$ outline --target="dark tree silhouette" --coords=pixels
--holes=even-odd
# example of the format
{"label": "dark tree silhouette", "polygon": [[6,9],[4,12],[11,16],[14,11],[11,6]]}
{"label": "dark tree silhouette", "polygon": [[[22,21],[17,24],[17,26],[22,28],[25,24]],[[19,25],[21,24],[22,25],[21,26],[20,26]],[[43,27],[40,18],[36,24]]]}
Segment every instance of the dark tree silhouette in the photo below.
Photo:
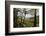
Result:
{"label": "dark tree silhouette", "polygon": [[15,7],[14,10],[14,27],[17,27],[17,22],[16,24],[17,20],[17,13],[18,11]]}
{"label": "dark tree silhouette", "polygon": [[14,8],[14,27],[19,27],[21,25],[17,24],[17,18],[18,20],[17,14],[18,16],[18,11],[20,11],[19,8]]}
{"label": "dark tree silhouette", "polygon": [[34,19],[34,27],[36,27],[36,8],[35,10],[34,13],[35,11],[34,16],[35,14]]}

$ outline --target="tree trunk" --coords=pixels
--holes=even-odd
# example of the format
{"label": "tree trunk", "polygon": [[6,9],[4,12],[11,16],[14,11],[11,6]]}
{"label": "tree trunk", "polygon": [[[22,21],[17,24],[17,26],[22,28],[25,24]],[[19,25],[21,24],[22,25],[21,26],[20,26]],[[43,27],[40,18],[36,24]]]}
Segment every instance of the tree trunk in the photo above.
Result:
{"label": "tree trunk", "polygon": [[36,8],[35,11],[34,16],[35,14],[34,19],[34,27],[36,27]]}

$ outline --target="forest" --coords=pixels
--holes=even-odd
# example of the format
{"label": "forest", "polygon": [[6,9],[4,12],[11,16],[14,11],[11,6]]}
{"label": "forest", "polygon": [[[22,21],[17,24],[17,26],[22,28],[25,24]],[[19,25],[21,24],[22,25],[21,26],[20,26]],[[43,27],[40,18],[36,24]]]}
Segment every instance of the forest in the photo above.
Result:
{"label": "forest", "polygon": [[14,27],[38,27],[39,25],[39,9],[35,9],[27,8],[14,8],[14,12],[13,10],[14,14],[13,12],[14,16]]}

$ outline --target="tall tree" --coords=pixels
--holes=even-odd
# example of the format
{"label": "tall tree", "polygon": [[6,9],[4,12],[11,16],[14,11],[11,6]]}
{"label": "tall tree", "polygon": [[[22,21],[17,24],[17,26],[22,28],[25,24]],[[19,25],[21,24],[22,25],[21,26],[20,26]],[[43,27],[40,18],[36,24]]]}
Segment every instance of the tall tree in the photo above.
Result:
{"label": "tall tree", "polygon": [[[25,20],[26,12],[27,14],[26,8],[23,9],[24,15],[25,15],[23,20],[23,24],[25,24],[24,22]],[[24,26],[25,26],[26,25],[24,25]]]}
{"label": "tall tree", "polygon": [[34,27],[36,27],[36,8],[35,11],[34,16],[35,14],[34,21]]}
{"label": "tall tree", "polygon": [[20,10],[20,12],[21,22],[19,23],[19,27],[23,27],[23,21],[22,23],[23,19],[22,20],[23,16],[23,8],[18,9]]}
{"label": "tall tree", "polygon": [[14,9],[14,26],[17,27],[18,27],[17,22],[17,14],[19,13],[17,13],[19,10],[15,8]]}

